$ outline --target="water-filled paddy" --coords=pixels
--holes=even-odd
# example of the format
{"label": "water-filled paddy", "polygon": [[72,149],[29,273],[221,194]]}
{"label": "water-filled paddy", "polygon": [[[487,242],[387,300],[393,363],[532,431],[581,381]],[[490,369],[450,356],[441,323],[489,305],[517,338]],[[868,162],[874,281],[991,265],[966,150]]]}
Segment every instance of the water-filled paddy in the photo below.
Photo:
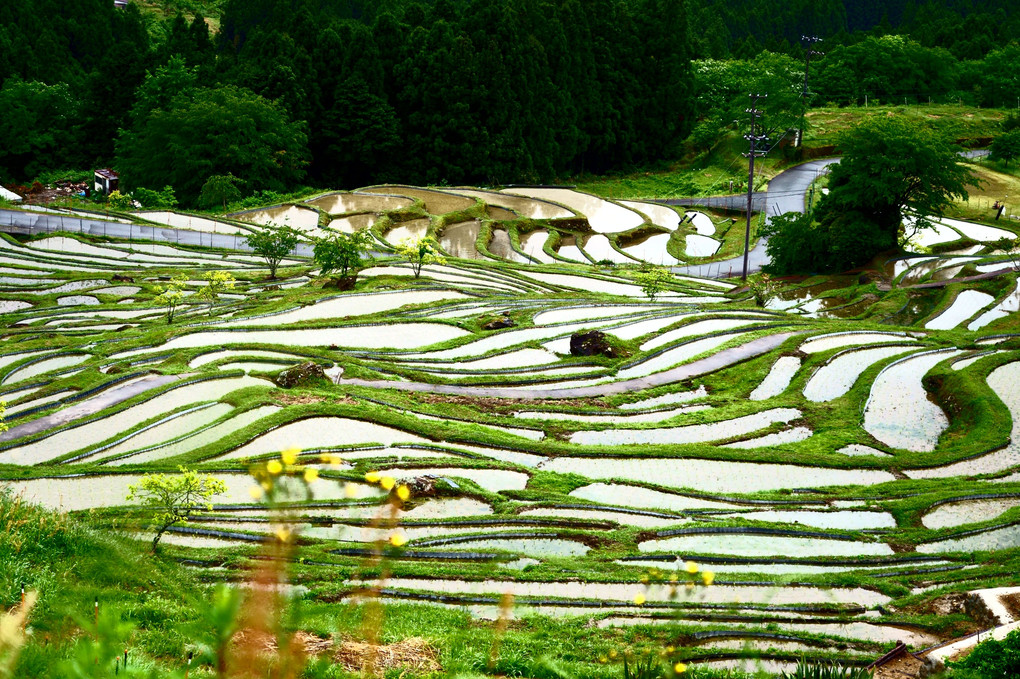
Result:
{"label": "water-filled paddy", "polygon": [[[857,469],[830,469],[817,467],[694,459],[623,459],[580,457],[559,457],[542,466],[545,471],[580,474],[591,479],[622,479],[677,488],[690,488],[709,493],[747,493],[807,486],[817,488],[833,485],[871,485],[894,480],[893,474],[884,471]],[[615,501],[602,497],[585,497],[597,501],[635,506],[628,486],[628,492],[619,496]]]}
{"label": "water-filled paddy", "polygon": [[765,400],[777,396],[785,391],[801,365],[800,358],[792,356],[785,356],[778,359],[773,365],[767,376],[762,382],[750,395],[750,399],[754,401]]}
{"label": "water-filled paddy", "polygon": [[635,211],[595,196],[568,189],[521,188],[523,189],[509,189],[503,192],[512,194],[547,200],[567,206],[586,216],[593,230],[599,233],[616,233],[630,230],[644,223],[643,217]]}
{"label": "water-filled paddy", "polygon": [[316,207],[329,214],[340,214],[358,212],[382,212],[410,207],[413,203],[412,199],[401,196],[391,196],[374,194],[342,193],[335,193],[306,201],[308,205]]}
{"label": "water-filled paddy", "polygon": [[978,523],[994,519],[1006,512],[1020,506],[1020,497],[1010,497],[1006,498],[994,498],[965,500],[943,504],[927,513],[922,518],[922,522],[925,527],[933,529],[943,529],[971,523]]}
{"label": "water-filled paddy", "polygon": [[949,424],[948,418],[939,406],[928,400],[922,381],[923,376],[938,363],[958,355],[960,351],[940,351],[911,357],[888,366],[874,381],[868,403],[864,412],[864,429],[880,441],[893,447],[916,451],[931,451],[935,449],[939,437]]}
{"label": "water-filled paddy", "polygon": [[820,402],[832,400],[847,393],[862,374],[871,366],[878,362],[917,349],[905,347],[881,347],[872,349],[864,349],[845,352],[834,357],[814,373],[804,388],[804,395],[809,401]]}

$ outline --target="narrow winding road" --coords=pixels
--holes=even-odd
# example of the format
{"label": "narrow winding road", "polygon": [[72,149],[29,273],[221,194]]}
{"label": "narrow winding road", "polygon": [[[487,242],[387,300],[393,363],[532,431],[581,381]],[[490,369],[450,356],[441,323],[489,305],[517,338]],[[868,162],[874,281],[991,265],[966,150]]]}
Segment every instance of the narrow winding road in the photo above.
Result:
{"label": "narrow winding road", "polygon": [[[766,213],[766,219],[790,212],[805,212],[805,195],[814,180],[830,165],[839,162],[838,157],[811,161],[786,170],[769,182],[768,192],[755,192],[752,197],[752,210]],[[743,266],[743,255],[734,258],[700,265],[673,268],[674,273],[709,278],[725,277],[739,274]],[[734,210],[747,211],[747,194],[696,199],[677,199],[660,201],[668,205],[714,207]],[[759,239],[757,245],[749,252],[749,273],[759,271],[769,260],[765,252],[766,239]]]}

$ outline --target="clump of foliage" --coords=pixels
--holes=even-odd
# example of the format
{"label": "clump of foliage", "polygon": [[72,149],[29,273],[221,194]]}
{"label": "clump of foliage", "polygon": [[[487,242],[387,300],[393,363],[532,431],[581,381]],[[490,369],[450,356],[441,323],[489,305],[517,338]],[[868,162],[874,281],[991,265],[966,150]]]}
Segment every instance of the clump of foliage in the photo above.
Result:
{"label": "clump of foliage", "polygon": [[241,196],[240,185],[244,185],[244,181],[228,172],[224,175],[211,175],[203,185],[199,197],[199,204],[205,207],[211,207],[220,204],[225,211],[228,203],[238,200]]}
{"label": "clump of foliage", "polygon": [[655,267],[645,271],[640,272],[635,276],[635,280],[641,288],[643,293],[648,297],[650,301],[654,301],[655,297],[659,294],[667,290],[669,285],[674,279],[673,275],[668,269],[660,267]]}
{"label": "clump of foliage", "polygon": [[845,667],[835,663],[813,662],[801,660],[794,671],[782,673],[782,679],[869,679],[873,676],[871,671],[861,667]]}
{"label": "clump of foliage", "polygon": [[970,655],[958,663],[949,663],[952,679],[1009,679],[1020,676],[1020,630],[1013,630],[1002,641],[991,638],[978,644]]}
{"label": "clump of foliage", "polygon": [[281,261],[293,251],[297,244],[300,236],[299,232],[291,227],[286,225],[269,224],[264,226],[257,227],[246,236],[246,244],[259,256],[265,260],[269,269],[271,279],[275,279],[277,270]]}
{"label": "clump of foliage", "polygon": [[770,300],[775,296],[776,286],[770,275],[765,272],[757,276],[754,276],[748,279],[748,288],[758,307],[765,307]]}
{"label": "clump of foliage", "polygon": [[321,276],[335,272],[342,278],[347,278],[350,271],[358,269],[362,266],[362,259],[372,241],[370,235],[364,231],[357,231],[353,233],[335,233],[315,240],[313,251],[313,259],[320,267]]}
{"label": "clump of foliage", "polygon": [[956,197],[967,198],[967,185],[977,181],[970,170],[959,163],[958,148],[945,134],[916,126],[902,118],[870,118],[844,135],[839,143],[844,153],[841,162],[833,167],[830,174],[829,193],[822,198],[814,214],[815,221],[809,216],[791,215],[775,218],[761,232],[768,239],[767,251],[772,261],[765,268],[766,272],[782,274],[841,271],[865,264],[878,253],[897,248],[905,217],[914,220],[913,230],[931,227],[933,219],[940,218]]}
{"label": "clump of foliage", "polygon": [[409,262],[415,277],[418,278],[424,265],[445,263],[445,259],[441,253],[437,242],[431,237],[405,239],[399,243],[396,250],[398,255]]}
{"label": "clump of foliage", "polygon": [[157,296],[153,299],[156,304],[165,308],[166,320],[167,324],[172,324],[174,319],[177,307],[184,298],[184,289],[187,283],[187,278],[182,274],[178,274],[172,278],[170,282],[164,286],[156,286]]}
{"label": "clump of foliage", "polygon": [[204,274],[203,278],[208,284],[200,289],[196,297],[203,300],[207,301],[210,309],[218,300],[220,294],[228,290],[234,289],[236,280],[232,274],[228,271],[211,271]]}
{"label": "clump of foliage", "polygon": [[131,196],[123,194],[119,190],[115,190],[108,195],[107,200],[109,207],[115,210],[125,210],[131,207],[132,200]]}
{"label": "clump of foliage", "polygon": [[166,185],[161,191],[156,191],[141,187],[136,188],[132,193],[133,198],[139,202],[144,208],[163,209],[172,209],[177,207],[178,203],[173,186]]}
{"label": "clump of foliage", "polygon": [[161,536],[171,527],[180,523],[186,523],[196,509],[204,508],[208,511],[212,509],[211,498],[226,491],[226,486],[224,482],[212,476],[187,469],[181,466],[178,474],[145,474],[137,484],[129,485],[128,501],[138,501],[143,508],[152,512],[156,529],[156,533],[152,543],[152,552],[156,553]]}
{"label": "clump of foliage", "polygon": [[6,405],[6,401],[0,400],[0,433],[7,431],[8,427],[4,420],[5,416]]}
{"label": "clump of foliage", "polygon": [[989,159],[996,161],[1003,161],[1008,169],[1010,161],[1020,157],[1020,129],[1013,129],[997,136],[991,143],[989,147]]}

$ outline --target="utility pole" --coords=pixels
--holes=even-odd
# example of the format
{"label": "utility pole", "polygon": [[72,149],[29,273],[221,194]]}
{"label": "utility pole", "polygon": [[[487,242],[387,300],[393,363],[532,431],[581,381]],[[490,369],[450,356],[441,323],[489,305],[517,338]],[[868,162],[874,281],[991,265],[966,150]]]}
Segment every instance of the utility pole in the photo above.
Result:
{"label": "utility pole", "polygon": [[748,268],[750,233],[752,214],[752,202],[754,186],[754,160],[756,156],[766,154],[756,149],[757,143],[766,139],[764,135],[755,135],[757,119],[763,113],[756,108],[759,99],[767,98],[767,95],[755,94],[750,94],[751,106],[745,111],[751,115],[751,125],[750,134],[744,136],[750,143],[750,152],[746,154],[749,159],[749,178],[748,183],[746,223],[742,280],[747,280]]}
{"label": "utility pole", "polygon": [[812,50],[811,45],[821,42],[821,38],[813,36],[802,36],[801,40],[805,47],[805,72],[804,83],[802,93],[802,113],[801,122],[798,139],[798,147],[802,147],[805,124],[806,112],[808,105],[808,97],[809,91],[808,87],[811,56],[822,56],[824,53]]}

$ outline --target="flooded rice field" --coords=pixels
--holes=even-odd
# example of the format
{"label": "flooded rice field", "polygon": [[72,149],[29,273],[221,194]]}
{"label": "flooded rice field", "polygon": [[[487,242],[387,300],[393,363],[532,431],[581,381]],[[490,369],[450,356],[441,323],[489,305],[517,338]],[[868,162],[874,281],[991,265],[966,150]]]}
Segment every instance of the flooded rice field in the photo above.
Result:
{"label": "flooded rice field", "polygon": [[[370,230],[378,249],[351,291],[335,289],[302,254],[290,255],[285,279],[271,282],[252,253],[50,234],[20,242],[3,239],[0,312],[0,394],[9,431],[0,434],[0,483],[33,503],[91,515],[96,523],[146,540],[126,491],[146,473],[176,474],[181,465],[221,477],[228,487],[187,531],[170,533],[163,547],[173,559],[206,558],[251,563],[275,533],[274,518],[248,470],[277,462],[285,483],[311,492],[288,498],[288,518],[298,535],[295,558],[331,565],[305,568],[309,601],[335,590],[335,573],[356,572],[377,541],[401,536],[386,600],[453,607],[495,618],[503,591],[519,596],[517,615],[583,616],[598,627],[657,625],[678,607],[697,613],[683,620],[693,630],[761,631],[822,636],[774,641],[773,649],[830,658],[880,655],[898,639],[923,645],[937,640],[934,628],[905,628],[884,613],[966,588],[1015,576],[1020,476],[1020,355],[1016,347],[1017,281],[1008,269],[991,282],[952,278],[950,288],[900,289],[1006,262],[978,251],[891,261],[883,271],[890,290],[846,276],[786,284],[768,310],[759,308],[731,281],[701,279],[675,271],[652,300],[637,278],[643,264],[679,265],[673,256],[718,258],[713,218],[641,200],[616,202],[569,189],[440,189],[387,185],[217,218],[148,211],[141,218],[168,227],[234,235],[247,229],[231,221],[284,221],[306,232]],[[666,587],[641,585],[642,572],[687,569],[686,561],[719,574],[713,585],[671,602]],[[429,233],[436,237],[448,261],[424,265],[419,276],[386,246]],[[1001,229],[946,220],[924,239],[998,238]],[[239,285],[213,305],[201,300],[208,270],[231,270]],[[155,290],[179,273],[187,283],[175,320],[169,324]],[[571,335],[592,329],[606,333],[608,345],[589,355],[571,354]],[[280,378],[283,368],[309,360],[325,372],[296,384]],[[740,635],[698,640],[705,653],[743,652]],[[388,489],[407,483],[409,497],[399,510],[387,510]],[[209,568],[203,575],[214,582],[229,575]],[[543,250],[550,241],[570,264]]]}

